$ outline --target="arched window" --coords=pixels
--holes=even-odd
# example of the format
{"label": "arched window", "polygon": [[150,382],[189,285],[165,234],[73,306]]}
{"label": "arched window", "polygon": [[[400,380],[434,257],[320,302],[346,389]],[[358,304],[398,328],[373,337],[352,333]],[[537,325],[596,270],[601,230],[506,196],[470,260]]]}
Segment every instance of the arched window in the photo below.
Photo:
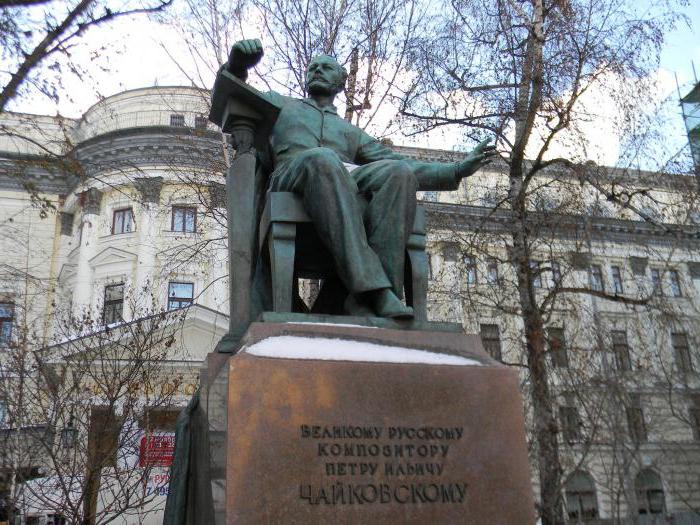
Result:
{"label": "arched window", "polygon": [[598,518],[598,511],[595,487],[594,481],[589,474],[583,471],[575,471],[568,479],[565,485],[566,503],[566,509],[570,520],[576,523],[579,523]]}
{"label": "arched window", "polygon": [[665,498],[661,478],[657,473],[650,469],[645,469],[639,472],[635,480],[635,488],[637,496],[638,508],[639,515],[646,514],[663,514],[665,510]]}

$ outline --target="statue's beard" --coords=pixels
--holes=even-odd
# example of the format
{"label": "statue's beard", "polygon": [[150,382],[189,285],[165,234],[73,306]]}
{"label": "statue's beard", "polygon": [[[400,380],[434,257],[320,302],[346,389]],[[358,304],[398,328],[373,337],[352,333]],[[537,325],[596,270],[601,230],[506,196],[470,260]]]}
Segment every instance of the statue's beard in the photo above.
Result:
{"label": "statue's beard", "polygon": [[308,93],[315,95],[334,96],[338,94],[342,90],[342,86],[338,86],[337,84],[332,84],[314,79],[307,83],[306,88]]}

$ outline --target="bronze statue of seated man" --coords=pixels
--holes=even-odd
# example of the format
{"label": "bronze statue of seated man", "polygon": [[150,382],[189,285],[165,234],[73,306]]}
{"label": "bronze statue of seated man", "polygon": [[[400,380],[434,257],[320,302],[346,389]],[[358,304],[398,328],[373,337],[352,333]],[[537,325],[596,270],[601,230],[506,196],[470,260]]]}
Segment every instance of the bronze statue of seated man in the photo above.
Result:
{"label": "bronze statue of seated man", "polygon": [[[347,75],[345,70],[332,56],[322,55],[312,59],[307,71],[306,85],[309,98],[297,99],[270,92],[262,94],[281,109],[269,138],[273,169],[269,184],[269,190],[294,192],[300,196],[320,238],[332,256],[337,275],[349,293],[345,306],[346,313],[353,314],[372,313],[380,317],[412,318],[413,310],[402,303],[406,243],[414,223],[417,190],[456,190],[462,178],[472,174],[489,161],[496,149],[486,141],[480,144],[460,163],[419,162],[399,155],[338,115],[333,103],[335,96],[343,90]],[[239,41],[233,46],[227,66],[231,74],[246,81],[248,69],[258,63],[264,53],[261,42],[257,39]],[[368,202],[365,207],[360,201],[363,197]]]}

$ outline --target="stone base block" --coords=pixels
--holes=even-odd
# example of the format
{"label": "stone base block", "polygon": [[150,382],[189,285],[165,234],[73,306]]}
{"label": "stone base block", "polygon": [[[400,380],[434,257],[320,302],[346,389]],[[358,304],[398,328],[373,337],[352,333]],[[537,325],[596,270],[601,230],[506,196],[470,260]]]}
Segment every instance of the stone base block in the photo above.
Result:
{"label": "stone base block", "polygon": [[323,523],[346,524],[404,523],[427,524],[523,524],[534,522],[534,509],[525,438],[522,408],[516,373],[488,358],[476,337],[453,333],[388,330],[345,326],[253,323],[242,348],[221,373],[228,373],[226,478],[225,497],[226,524],[302,524]]}

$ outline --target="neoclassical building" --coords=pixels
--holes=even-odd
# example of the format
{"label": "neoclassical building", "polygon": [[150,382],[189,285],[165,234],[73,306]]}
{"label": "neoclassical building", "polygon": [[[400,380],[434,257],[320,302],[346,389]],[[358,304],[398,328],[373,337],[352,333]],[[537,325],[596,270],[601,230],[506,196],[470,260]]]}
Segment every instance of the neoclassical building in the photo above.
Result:
{"label": "neoclassical building", "polygon": [[[142,408],[153,416],[151,424],[138,421],[131,439],[141,439],[147,427],[168,437],[177,405],[183,406],[194,391],[199,365],[225,332],[228,318],[228,276],[223,185],[229,152],[221,134],[207,121],[209,92],[180,87],[153,87],[122,92],[98,102],[77,119],[8,113],[0,116],[0,329],[0,346],[31,346],[45,363],[64,364],[73,351],[88,351],[108,334],[159,316],[179,319],[157,329],[175,335],[158,358],[156,390],[170,394],[163,406]],[[590,167],[599,189],[583,192],[579,173],[548,170],[529,204],[533,231],[541,233],[531,265],[536,270],[535,293],[546,307],[551,389],[557,414],[566,511],[572,522],[616,523],[621,521],[700,523],[700,324],[700,245],[692,176]],[[504,198],[509,181],[504,167],[497,165],[470,178],[456,192],[419,194],[429,215],[430,318],[461,322],[467,331],[480,332],[486,349],[505,363],[522,370],[525,410],[529,411],[522,322],[518,314],[516,279],[508,259],[513,220]],[[12,425],[13,400],[0,398],[0,424],[6,437],[52,427],[55,436],[78,427],[78,415],[62,416],[51,424],[36,418]],[[92,381],[93,397],[83,398],[93,411],[84,426],[88,458],[100,457],[86,435],[115,416],[94,409],[107,388]],[[9,492],[20,479],[39,478],[47,472],[36,454],[19,476],[8,476],[7,457],[0,467],[0,491]],[[157,493],[124,515],[142,514],[143,522],[159,523],[164,497],[162,478]],[[420,159],[457,160],[459,153],[397,146],[398,152]],[[628,207],[615,207],[608,191],[631,194]],[[148,398],[147,378],[135,387],[142,399]],[[142,333],[133,329],[127,341],[138,340]],[[164,467],[156,463],[152,475],[163,475]],[[5,383],[16,377],[6,372]],[[98,508],[110,505],[100,498]]]}

